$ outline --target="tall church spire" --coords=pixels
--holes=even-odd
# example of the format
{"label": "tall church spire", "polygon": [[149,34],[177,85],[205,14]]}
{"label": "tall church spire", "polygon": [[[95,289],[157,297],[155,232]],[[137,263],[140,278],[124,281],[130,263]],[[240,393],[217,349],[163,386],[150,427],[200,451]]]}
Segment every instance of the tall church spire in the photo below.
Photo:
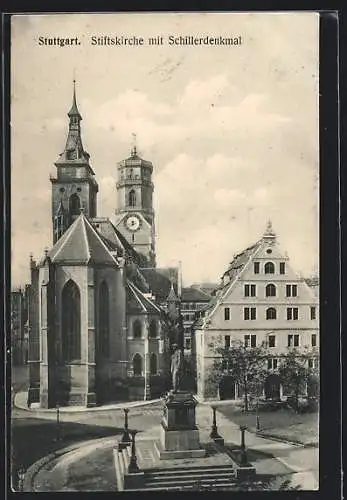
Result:
{"label": "tall church spire", "polygon": [[77,81],[73,80],[73,96],[71,109],[68,113],[69,121],[69,126],[68,135],[64,151],[61,156],[60,161],[74,161],[78,160],[89,164],[89,154],[84,150],[81,137],[81,129],[80,124],[82,117],[78,110],[76,98],[76,82]]}
{"label": "tall church spire", "polygon": [[97,199],[98,185],[95,179],[93,170],[90,164],[90,157],[83,147],[81,136],[81,129],[80,124],[82,117],[78,110],[76,96],[76,83],[74,78],[73,85],[72,107],[68,113],[69,121],[68,133],[64,150],[55,163],[57,170],[57,178],[51,176],[52,190],[52,207],[53,239],[54,243],[59,239],[69,226],[80,214],[82,207],[87,217],[92,218],[96,217],[97,213]]}
{"label": "tall church spire", "polygon": [[72,106],[69,112],[68,111],[68,115],[70,118],[74,116],[78,117],[79,120],[82,120],[82,117],[79,112],[77,107],[76,96],[76,81],[74,78],[73,83],[73,97]]}

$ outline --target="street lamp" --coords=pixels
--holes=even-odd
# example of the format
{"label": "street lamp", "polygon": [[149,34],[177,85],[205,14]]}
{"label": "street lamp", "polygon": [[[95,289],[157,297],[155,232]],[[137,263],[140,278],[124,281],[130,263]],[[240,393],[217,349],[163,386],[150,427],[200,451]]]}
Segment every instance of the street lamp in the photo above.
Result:
{"label": "street lamp", "polygon": [[259,397],[257,397],[256,404],[256,431],[259,432],[261,428],[260,426],[259,411]]}
{"label": "street lamp", "polygon": [[134,473],[139,472],[139,468],[137,464],[136,450],[135,443],[135,437],[137,433],[137,430],[131,430],[130,433],[132,437],[131,455],[130,462],[128,468],[128,473]]}
{"label": "street lamp", "polygon": [[214,405],[211,406],[213,413],[213,421],[210,436],[210,438],[215,440],[217,439],[221,439],[221,437],[218,432],[217,424],[216,419],[216,411],[217,407]]}

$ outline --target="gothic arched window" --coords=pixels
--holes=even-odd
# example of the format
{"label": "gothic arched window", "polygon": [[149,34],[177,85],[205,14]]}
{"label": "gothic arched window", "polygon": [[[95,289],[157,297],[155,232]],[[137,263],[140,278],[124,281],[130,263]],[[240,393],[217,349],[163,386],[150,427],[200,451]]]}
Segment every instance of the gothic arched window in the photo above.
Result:
{"label": "gothic arched window", "polygon": [[108,287],[105,281],[103,281],[100,286],[99,293],[99,343],[100,355],[104,357],[109,357],[109,292]]}
{"label": "gothic arched window", "polygon": [[266,311],[266,319],[269,320],[276,319],[276,309],[274,308],[268,308]]}
{"label": "gothic arched window", "polygon": [[268,284],[266,287],[266,297],[275,297],[276,295],[276,286],[273,284]]}
{"label": "gothic arched window", "polygon": [[136,205],[136,194],[134,190],[131,190],[129,193],[129,206],[131,207],[135,207]]}
{"label": "gothic arched window", "polygon": [[157,336],[157,322],[154,320],[152,320],[149,325],[149,338],[156,338]]}
{"label": "gothic arched window", "polygon": [[137,319],[137,320],[134,321],[133,326],[133,337],[136,338],[141,338],[142,334],[142,326],[141,321]]}
{"label": "gothic arched window", "polygon": [[80,292],[78,287],[75,282],[69,280],[64,287],[62,293],[62,309],[61,313],[62,321],[62,353],[64,361],[69,362],[81,359],[81,323],[80,319],[81,315],[80,298]]}
{"label": "gothic arched window", "polygon": [[150,374],[152,375],[156,375],[157,373],[157,357],[155,353],[152,353],[150,357]]}
{"label": "gothic arched window", "polygon": [[275,272],[275,266],[273,262],[267,262],[264,267],[264,270],[265,274],[274,274]]}
{"label": "gothic arched window", "polygon": [[142,357],[140,354],[136,353],[133,358],[133,374],[136,376],[141,376],[142,374]]}
{"label": "gothic arched window", "polygon": [[71,195],[69,201],[69,209],[70,215],[79,215],[80,213],[80,200],[79,196],[75,193]]}

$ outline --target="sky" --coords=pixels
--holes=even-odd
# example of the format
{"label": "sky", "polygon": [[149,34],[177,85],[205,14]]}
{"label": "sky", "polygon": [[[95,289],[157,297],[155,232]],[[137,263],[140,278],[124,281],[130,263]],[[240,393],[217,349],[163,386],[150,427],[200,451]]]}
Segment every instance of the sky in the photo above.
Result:
{"label": "sky", "polygon": [[[183,283],[217,282],[236,253],[259,240],[270,218],[277,234],[280,248],[287,252],[294,268],[306,277],[317,271],[319,231],[318,207],[319,187],[318,59],[319,19],[317,13],[162,13],[33,15],[13,16],[12,21],[11,62],[11,128],[12,132],[11,177],[12,287],[29,282],[29,253],[39,259],[52,244],[50,175],[57,173],[54,163],[64,148],[68,126],[68,113],[72,99],[72,79],[76,78],[77,103],[82,117],[82,139],[99,183],[98,215],[113,218],[117,204],[117,162],[129,156],[135,133],[139,155],[153,163],[154,198],[157,265],[161,267],[182,264]],[[241,46],[185,46],[168,44],[169,35],[241,37]],[[144,46],[92,46],[91,36],[143,36]],[[40,37],[79,37],[80,46],[39,46]],[[147,38],[163,35],[163,46],[149,46]]]}

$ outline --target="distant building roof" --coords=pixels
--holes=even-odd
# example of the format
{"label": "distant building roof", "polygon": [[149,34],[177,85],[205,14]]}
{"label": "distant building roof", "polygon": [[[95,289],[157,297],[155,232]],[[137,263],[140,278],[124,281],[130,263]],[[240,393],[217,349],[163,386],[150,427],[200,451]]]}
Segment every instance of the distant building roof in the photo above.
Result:
{"label": "distant building roof", "polygon": [[218,283],[215,283],[204,282],[200,283],[195,283],[191,285],[191,289],[192,288],[199,290],[209,295],[213,295],[214,291],[218,288]]}
{"label": "distant building roof", "polygon": [[189,302],[209,302],[211,299],[211,295],[209,295],[200,290],[196,289],[192,287],[185,287],[183,288],[182,289],[182,295],[181,297],[182,301]]}

